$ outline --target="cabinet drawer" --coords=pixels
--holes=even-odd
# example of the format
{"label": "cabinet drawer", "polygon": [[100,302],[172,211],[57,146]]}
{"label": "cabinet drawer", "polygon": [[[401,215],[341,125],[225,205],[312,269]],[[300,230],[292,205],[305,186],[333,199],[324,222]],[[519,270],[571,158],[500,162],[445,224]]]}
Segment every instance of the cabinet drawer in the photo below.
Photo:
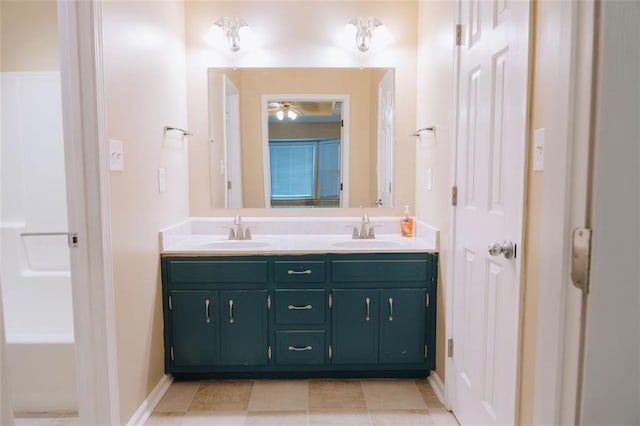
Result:
{"label": "cabinet drawer", "polygon": [[267,283],[267,261],[227,261],[201,260],[171,260],[169,263],[169,280],[173,283]]}
{"label": "cabinet drawer", "polygon": [[427,260],[373,260],[369,261],[363,260],[334,260],[332,263],[332,277],[334,282],[425,282],[427,278]]}
{"label": "cabinet drawer", "polygon": [[327,303],[326,291],[322,289],[307,289],[303,290],[275,290],[275,318],[277,324],[321,324],[325,322],[325,305]]}
{"label": "cabinet drawer", "polygon": [[325,354],[326,352],[324,331],[320,330],[316,331],[282,331],[276,332],[276,364],[283,365],[316,365],[325,363]]}
{"label": "cabinet drawer", "polygon": [[315,283],[324,282],[325,278],[325,261],[277,261],[274,263],[275,275],[275,281],[281,283]]}

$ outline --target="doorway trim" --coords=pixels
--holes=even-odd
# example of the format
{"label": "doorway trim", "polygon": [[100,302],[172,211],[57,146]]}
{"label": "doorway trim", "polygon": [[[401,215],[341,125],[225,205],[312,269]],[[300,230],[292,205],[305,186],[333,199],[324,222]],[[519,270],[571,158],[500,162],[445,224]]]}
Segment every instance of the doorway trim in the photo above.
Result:
{"label": "doorway trim", "polygon": [[544,6],[552,9],[561,32],[558,39],[557,57],[553,58],[556,67],[549,92],[555,94],[545,106],[547,112],[545,119],[547,127],[544,159],[545,167],[543,190],[542,233],[546,250],[540,250],[540,264],[546,265],[540,272],[537,292],[545,295],[545,303],[539,303],[536,324],[535,388],[532,421],[536,424],[553,424],[576,423],[580,397],[579,378],[581,293],[571,285],[570,276],[572,229],[577,226],[587,226],[587,202],[589,159],[587,154],[589,149],[593,79],[592,71],[594,48],[596,2],[552,2]]}
{"label": "doorway trim", "polygon": [[104,108],[105,102],[102,69],[102,18],[100,1],[74,2],[58,0],[58,22],[61,57],[61,71],[63,110],[63,127],[65,142],[65,166],[67,177],[67,199],[69,231],[79,233],[79,247],[70,250],[71,265],[78,403],[81,424],[119,424],[120,419],[111,249],[106,124]]}
{"label": "doorway trim", "polygon": [[342,188],[340,199],[340,208],[344,208],[349,207],[349,180],[350,144],[349,140],[350,132],[350,95],[342,94],[288,94],[262,94],[261,99],[262,136],[263,175],[264,183],[264,203],[266,208],[271,208],[270,197],[270,164],[268,130],[268,106],[269,102],[278,101],[284,99],[296,101],[331,101],[342,102],[342,116],[343,124],[341,134],[341,180]]}

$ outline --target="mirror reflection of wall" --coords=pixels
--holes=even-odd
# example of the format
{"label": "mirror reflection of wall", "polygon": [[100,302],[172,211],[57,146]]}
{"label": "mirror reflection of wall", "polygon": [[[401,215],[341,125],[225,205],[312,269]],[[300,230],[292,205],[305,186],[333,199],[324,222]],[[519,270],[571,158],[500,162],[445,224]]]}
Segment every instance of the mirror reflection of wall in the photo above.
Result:
{"label": "mirror reflection of wall", "polygon": [[[309,180],[306,189],[314,187],[313,196],[298,194],[297,206],[347,207],[374,206],[378,200],[385,200],[384,206],[390,208],[392,181],[378,178],[380,164],[392,165],[392,140],[387,137],[387,154],[378,146],[382,136],[378,116],[387,116],[386,135],[393,135],[393,114],[388,112],[393,106],[393,83],[390,94],[391,102],[380,106],[379,87],[385,76],[393,82],[394,70],[386,68],[259,68],[227,69],[209,68],[208,75],[209,114],[210,150],[210,193],[212,197],[212,207],[237,207],[258,208],[272,205],[293,206],[293,198],[283,204],[271,196],[270,172],[264,165],[271,166],[271,161],[265,161],[269,151],[268,146],[267,128],[261,124],[270,107],[262,99],[265,94],[296,94],[300,96],[348,96],[349,110],[340,112],[349,116],[349,129],[342,128],[342,138],[327,135],[311,136],[324,144],[314,152],[337,150],[335,139],[340,139],[340,150],[344,142],[348,140],[348,152],[341,152],[339,166],[334,164],[331,172],[329,166],[336,161],[336,157],[325,157],[322,164],[328,174],[342,175],[338,182]],[[235,120],[229,106],[229,96],[236,89],[238,94],[238,144],[240,161],[234,165],[230,161],[234,157],[233,128]],[[331,189],[317,187],[322,183],[334,187],[343,186],[337,197],[318,198],[320,188],[330,194]],[[276,102],[292,102],[286,98],[271,98],[272,110]],[[393,176],[393,170],[385,170],[385,176]],[[309,156],[312,151],[308,145],[306,151]],[[287,111],[282,111],[283,118],[287,117]],[[304,150],[300,148],[297,153],[301,155]],[[381,158],[388,155],[388,162]],[[381,190],[383,180],[385,191]]]}

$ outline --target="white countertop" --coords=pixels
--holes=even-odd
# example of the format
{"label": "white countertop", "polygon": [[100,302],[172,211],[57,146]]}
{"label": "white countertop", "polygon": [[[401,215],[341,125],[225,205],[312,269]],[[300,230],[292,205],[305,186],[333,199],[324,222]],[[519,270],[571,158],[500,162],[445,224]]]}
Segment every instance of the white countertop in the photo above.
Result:
{"label": "white countertop", "polygon": [[[352,239],[351,232],[354,226],[359,226],[360,218],[297,218],[243,218],[243,228],[251,228],[252,240],[229,240],[228,229],[233,228],[233,218],[193,218],[187,221],[162,230],[160,234],[160,247],[162,256],[260,255],[348,253],[370,253],[413,252],[432,253],[437,252],[438,231],[425,224],[416,223],[416,237],[401,237],[399,230],[399,218],[390,218],[372,217],[371,222],[376,232],[375,239]],[[398,232],[392,233],[396,227]]]}

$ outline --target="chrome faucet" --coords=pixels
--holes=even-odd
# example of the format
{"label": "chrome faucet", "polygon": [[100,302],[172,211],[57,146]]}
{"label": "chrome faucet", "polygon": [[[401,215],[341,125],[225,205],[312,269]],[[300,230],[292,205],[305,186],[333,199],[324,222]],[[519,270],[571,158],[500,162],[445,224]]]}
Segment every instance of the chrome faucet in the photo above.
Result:
{"label": "chrome faucet", "polygon": [[361,223],[359,231],[358,227],[354,227],[353,230],[352,239],[375,239],[374,228],[370,223],[370,217],[364,212],[361,218]]}
{"label": "chrome faucet", "polygon": [[243,230],[242,220],[240,216],[236,215],[234,218],[235,231],[233,227],[229,231],[229,240],[251,240],[252,238],[250,229],[248,227]]}

